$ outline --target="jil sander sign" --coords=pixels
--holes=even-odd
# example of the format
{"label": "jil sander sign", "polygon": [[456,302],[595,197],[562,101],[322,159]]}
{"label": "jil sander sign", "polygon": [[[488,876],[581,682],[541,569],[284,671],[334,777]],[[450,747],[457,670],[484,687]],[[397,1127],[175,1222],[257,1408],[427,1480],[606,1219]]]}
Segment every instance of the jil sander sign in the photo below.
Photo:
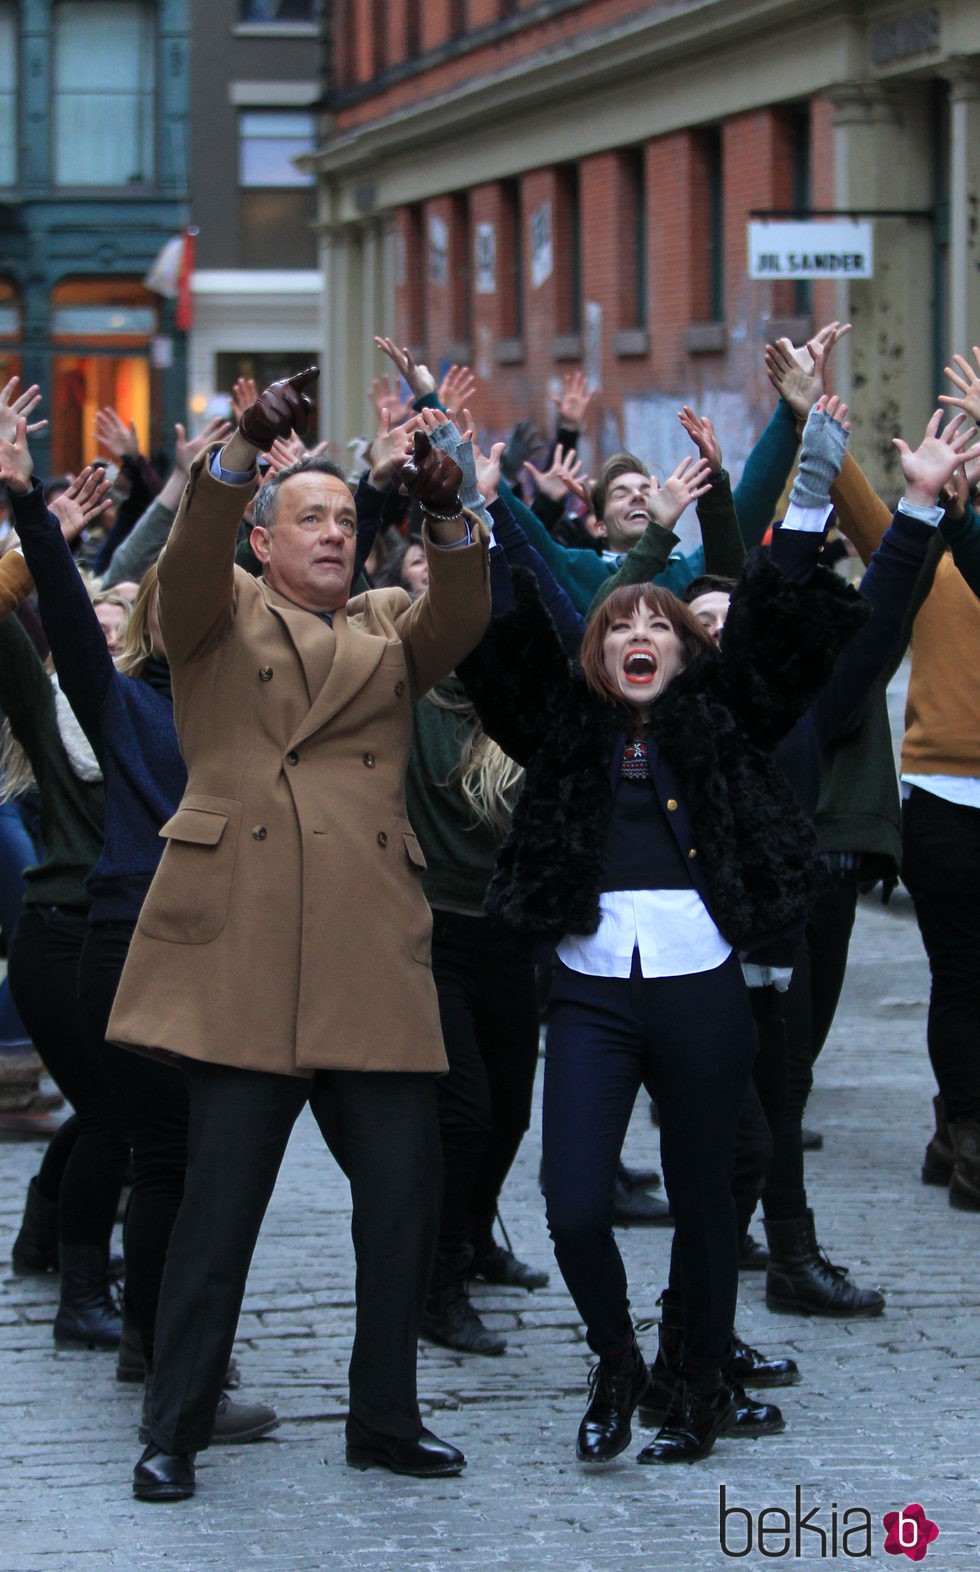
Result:
{"label": "jil sander sign", "polygon": [[829,221],[751,221],[748,226],[748,273],[751,278],[784,280],[837,278],[868,279],[873,278],[873,225],[868,221],[840,219]]}

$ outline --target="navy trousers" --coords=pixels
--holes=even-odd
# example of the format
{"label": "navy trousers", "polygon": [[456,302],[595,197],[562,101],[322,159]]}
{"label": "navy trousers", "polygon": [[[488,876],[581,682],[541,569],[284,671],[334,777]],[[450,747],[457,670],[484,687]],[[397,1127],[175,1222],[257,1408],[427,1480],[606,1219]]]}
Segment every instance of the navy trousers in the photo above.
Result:
{"label": "navy trousers", "polygon": [[614,1185],[617,1163],[639,1086],[646,1083],[659,1105],[664,1183],[676,1223],[669,1286],[682,1297],[684,1318],[684,1357],[699,1369],[719,1369],[729,1352],[738,1286],[738,1244],[732,1188],[735,1134],[758,1043],[746,986],[736,956],[709,972],[665,979],[643,980],[635,957],[630,979],[593,978],[561,967],[554,978],[546,1052],[543,1135],[545,1196],[556,1260],[587,1329],[588,1345],[601,1356],[624,1346],[632,1331],[626,1276],[612,1228]]}

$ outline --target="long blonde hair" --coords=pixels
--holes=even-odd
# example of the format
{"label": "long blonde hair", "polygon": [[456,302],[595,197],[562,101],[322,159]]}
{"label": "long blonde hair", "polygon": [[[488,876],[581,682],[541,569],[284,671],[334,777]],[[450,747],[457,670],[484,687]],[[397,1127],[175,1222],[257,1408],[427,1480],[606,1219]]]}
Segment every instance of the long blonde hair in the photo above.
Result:
{"label": "long blonde hair", "polygon": [[116,668],[121,674],[137,677],[141,676],[144,666],[153,653],[150,618],[158,588],[157,567],[154,562],[146,571],[142,578],[130,612],[120,652],[115,661]]}
{"label": "long blonde hair", "polygon": [[510,828],[511,816],[523,783],[524,771],[486,734],[471,702],[461,691],[450,691],[443,687],[428,691],[425,698],[437,707],[455,713],[467,729],[462,745],[459,764],[445,784],[457,783],[466,803],[479,821],[489,827],[499,842],[504,839]]}
{"label": "long blonde hair", "polygon": [[24,794],[36,783],[32,764],[26,751],[13,732],[9,720],[5,717],[0,725],[0,803],[4,803]]}

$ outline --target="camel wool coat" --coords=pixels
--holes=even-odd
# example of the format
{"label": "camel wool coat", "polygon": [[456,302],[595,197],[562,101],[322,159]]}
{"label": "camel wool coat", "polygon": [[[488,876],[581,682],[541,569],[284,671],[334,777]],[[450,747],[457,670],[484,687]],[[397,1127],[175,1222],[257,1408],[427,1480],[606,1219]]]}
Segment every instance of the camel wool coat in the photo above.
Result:
{"label": "camel wool coat", "polygon": [[425,860],[405,810],[404,787],[414,702],[478,643],[490,617],[486,538],[475,519],[472,544],[449,549],[427,545],[431,588],[413,606],[402,589],[369,591],[333,614],[333,625],[298,607],[233,564],[237,529],[253,487],[221,483],[210,472],[208,451],[195,464],[159,568],[161,623],[172,673],[176,726],[189,771],[181,807],[160,831],[167,845],[140,915],[107,1032],[115,1043],[251,1069],[305,1076],[320,1068],[441,1073],[446,1067],[430,958],[431,917],[420,883]]}

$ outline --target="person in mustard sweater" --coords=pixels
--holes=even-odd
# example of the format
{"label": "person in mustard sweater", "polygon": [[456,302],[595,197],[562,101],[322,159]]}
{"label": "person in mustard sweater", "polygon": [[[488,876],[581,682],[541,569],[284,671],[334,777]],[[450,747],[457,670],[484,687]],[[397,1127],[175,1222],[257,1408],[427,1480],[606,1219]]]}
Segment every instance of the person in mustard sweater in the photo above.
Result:
{"label": "person in mustard sweater", "polygon": [[[947,549],[947,522],[925,562],[912,608],[911,666],[901,758],[903,805],[903,879],[912,898],[931,972],[927,1041],[939,1093],[934,1100],[936,1127],[926,1149],[921,1176],[926,1183],[948,1185],[950,1203],[959,1209],[980,1210],[980,978],[975,961],[980,947],[980,915],[976,900],[976,877],[980,862],[980,691],[974,675],[980,648],[980,605]],[[888,524],[891,513],[849,455],[832,494],[841,528],[867,563]],[[944,399],[980,414],[980,383],[974,376],[962,399]]]}

